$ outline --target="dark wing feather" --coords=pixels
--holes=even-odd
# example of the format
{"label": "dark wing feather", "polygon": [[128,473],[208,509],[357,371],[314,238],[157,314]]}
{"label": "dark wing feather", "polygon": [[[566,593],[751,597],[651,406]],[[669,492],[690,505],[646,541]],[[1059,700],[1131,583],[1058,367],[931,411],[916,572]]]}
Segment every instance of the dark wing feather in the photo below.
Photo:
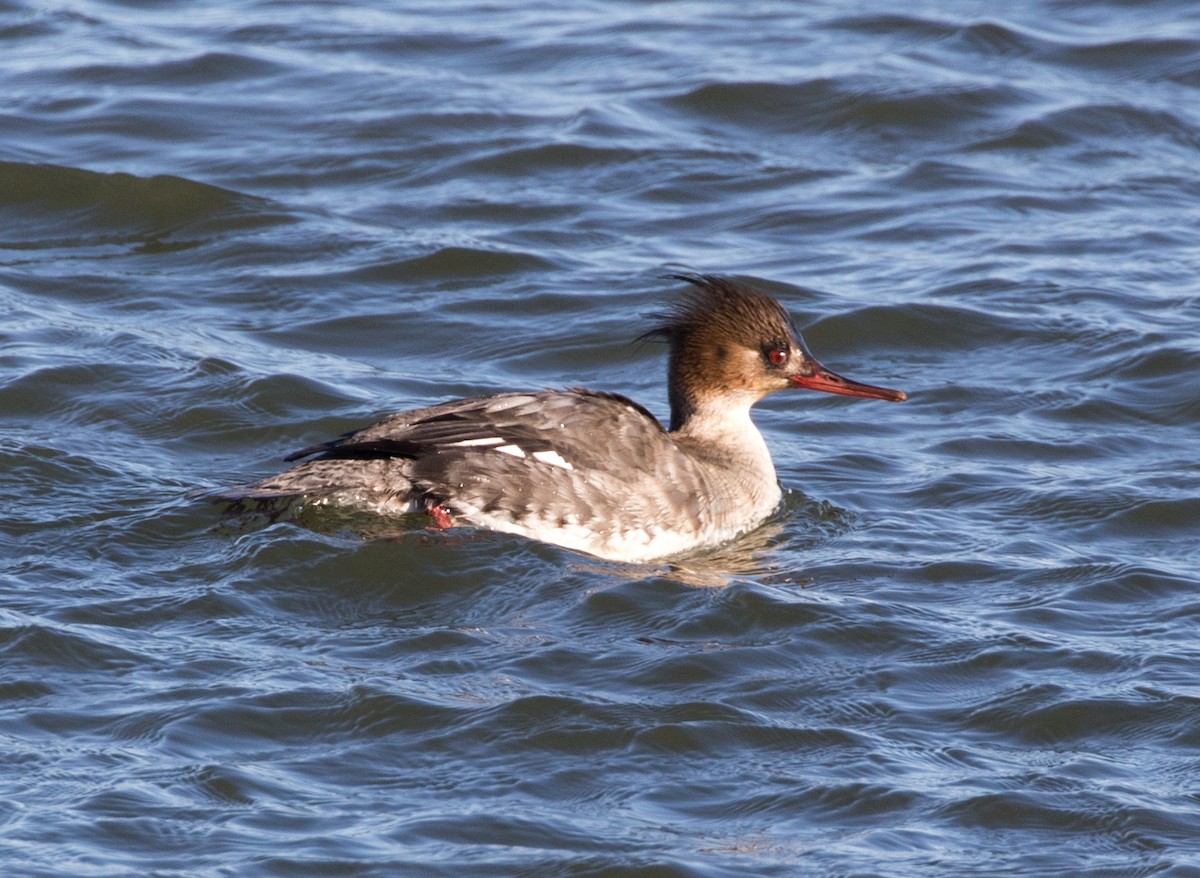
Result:
{"label": "dark wing feather", "polygon": [[[479,454],[495,455],[494,447],[469,444],[495,439],[519,448],[527,454],[552,450],[582,466],[603,467],[613,461],[613,442],[623,446],[644,447],[647,439],[665,440],[666,434],[659,422],[644,408],[621,395],[579,390],[505,394],[450,402],[437,406],[398,414],[327,443],[312,446],[287,456],[289,461],[315,455],[317,460],[400,458],[415,460],[449,453],[457,457]],[[624,467],[638,463],[617,457]]]}
{"label": "dark wing feather", "polygon": [[355,441],[348,439],[340,439],[327,443],[319,444],[288,455],[283,460],[291,462],[313,455],[319,455],[316,459],[324,460],[343,459],[364,460],[390,458],[402,458],[413,459],[422,452],[422,447],[418,444],[400,439],[383,439],[364,441]]}

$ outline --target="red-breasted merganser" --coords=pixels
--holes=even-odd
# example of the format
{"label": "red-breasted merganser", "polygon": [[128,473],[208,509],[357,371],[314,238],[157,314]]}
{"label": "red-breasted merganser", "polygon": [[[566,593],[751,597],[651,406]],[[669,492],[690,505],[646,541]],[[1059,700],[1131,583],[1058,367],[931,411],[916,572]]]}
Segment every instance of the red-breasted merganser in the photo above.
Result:
{"label": "red-breasted merganser", "polygon": [[766,443],[749,416],[752,405],[773,391],[797,388],[892,401],[905,400],[904,392],[858,383],[826,369],[809,353],[787,312],[771,296],[725,277],[678,275],[692,285],[643,338],[664,338],[670,345],[668,372],[671,421],[667,430],[640,404],[617,394],[578,389],[509,393],[455,401],[393,415],[373,425],[290,455],[288,461],[310,458],[283,473],[215,495],[246,509],[256,501],[272,506],[278,501],[347,506],[386,515],[425,513],[434,527],[445,528],[457,523],[517,534],[615,561],[644,561],[721,543],[758,526],[777,508],[783,497]]}

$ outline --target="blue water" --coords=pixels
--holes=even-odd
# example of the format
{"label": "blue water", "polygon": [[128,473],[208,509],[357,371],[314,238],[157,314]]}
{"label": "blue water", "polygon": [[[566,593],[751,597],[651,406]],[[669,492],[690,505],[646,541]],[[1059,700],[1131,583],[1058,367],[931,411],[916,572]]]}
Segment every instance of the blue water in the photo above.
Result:
{"label": "blue water", "polygon": [[[0,2],[0,829],[0,871],[9,876],[1163,876],[1200,877],[1200,76],[1200,9],[1185,2],[849,3],[606,2],[562,4]],[[400,409],[500,390],[581,385],[628,394],[665,417],[662,348],[629,343],[679,287],[662,276],[681,269],[731,274],[777,294],[830,368],[910,394],[902,406],[799,393],[772,397],[756,410],[789,496],[765,528],[720,550],[670,564],[622,566],[502,535],[461,530],[387,537],[331,520],[270,525],[229,520],[192,493],[276,472],[285,454]]]}

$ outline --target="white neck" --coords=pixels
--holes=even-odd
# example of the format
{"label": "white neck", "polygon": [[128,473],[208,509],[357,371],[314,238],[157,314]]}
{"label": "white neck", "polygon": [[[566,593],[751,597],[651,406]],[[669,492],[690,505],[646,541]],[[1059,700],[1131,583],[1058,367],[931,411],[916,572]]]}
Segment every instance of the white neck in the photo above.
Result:
{"label": "white neck", "polygon": [[677,442],[692,454],[713,464],[728,467],[736,467],[754,480],[775,483],[776,475],[769,451],[763,436],[751,419],[750,408],[759,399],[755,394],[726,394],[717,398],[698,402],[685,423],[672,433]]}

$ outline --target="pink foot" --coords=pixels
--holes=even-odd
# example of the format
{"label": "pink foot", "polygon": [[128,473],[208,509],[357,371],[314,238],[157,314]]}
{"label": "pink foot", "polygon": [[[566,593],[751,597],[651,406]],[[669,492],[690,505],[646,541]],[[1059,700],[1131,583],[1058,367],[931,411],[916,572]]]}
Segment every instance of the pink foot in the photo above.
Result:
{"label": "pink foot", "polygon": [[437,529],[448,529],[454,526],[453,520],[447,507],[443,505],[437,504],[430,502],[427,506],[427,511],[433,522],[433,526]]}

